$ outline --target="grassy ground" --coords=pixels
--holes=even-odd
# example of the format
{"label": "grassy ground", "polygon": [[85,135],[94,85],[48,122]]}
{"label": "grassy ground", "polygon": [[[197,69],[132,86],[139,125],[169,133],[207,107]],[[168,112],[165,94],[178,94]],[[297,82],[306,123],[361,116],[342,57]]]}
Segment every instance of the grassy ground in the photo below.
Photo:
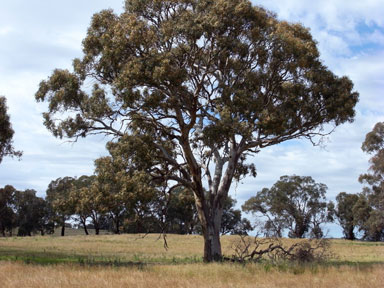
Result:
{"label": "grassy ground", "polygon": [[[169,249],[165,251],[163,240],[157,235],[150,235],[143,238],[142,235],[122,235],[74,236],[58,237],[50,236],[0,238],[0,271],[1,287],[173,287],[381,287],[384,282],[384,243],[379,243],[338,240],[332,240],[331,248],[334,256],[328,263],[321,265],[302,266],[286,264],[274,266],[267,263],[242,265],[236,264],[202,264],[203,242],[201,236],[168,235],[167,240]],[[236,236],[226,236],[222,239],[223,253],[229,256],[233,253],[230,247]],[[286,242],[295,241],[287,239]]]}

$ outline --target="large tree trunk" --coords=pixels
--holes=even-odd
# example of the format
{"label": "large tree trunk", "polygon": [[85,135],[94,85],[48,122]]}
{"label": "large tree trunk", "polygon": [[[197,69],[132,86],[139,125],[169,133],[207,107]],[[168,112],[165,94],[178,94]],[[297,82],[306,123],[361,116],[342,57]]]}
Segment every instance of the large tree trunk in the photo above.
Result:
{"label": "large tree trunk", "polygon": [[205,201],[201,201],[200,199],[196,199],[196,206],[198,213],[199,219],[202,227],[202,231],[204,239],[204,262],[222,261],[222,253],[220,239],[220,231],[222,215],[223,209],[221,203],[212,203],[212,206],[208,205]]}
{"label": "large tree trunk", "polygon": [[222,209],[216,208],[211,211],[211,217],[206,221],[206,225],[202,225],[203,230],[204,244],[204,262],[221,261],[222,259],[222,253],[220,239],[220,233],[221,221]]}

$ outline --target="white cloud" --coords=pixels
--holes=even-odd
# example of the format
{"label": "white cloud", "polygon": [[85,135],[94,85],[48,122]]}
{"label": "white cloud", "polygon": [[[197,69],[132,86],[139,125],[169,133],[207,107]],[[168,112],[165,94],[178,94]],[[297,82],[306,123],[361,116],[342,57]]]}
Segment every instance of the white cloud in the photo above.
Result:
{"label": "white cloud", "polygon": [[4,36],[9,34],[13,32],[14,31],[13,27],[9,26],[5,26],[1,27],[0,25],[0,36]]}

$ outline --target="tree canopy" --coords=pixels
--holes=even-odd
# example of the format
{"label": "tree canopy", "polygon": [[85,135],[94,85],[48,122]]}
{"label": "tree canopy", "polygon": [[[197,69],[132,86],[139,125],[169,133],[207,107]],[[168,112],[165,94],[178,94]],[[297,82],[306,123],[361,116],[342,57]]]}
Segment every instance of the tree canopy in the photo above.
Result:
{"label": "tree canopy", "polygon": [[353,209],[359,199],[359,194],[349,194],[345,192],[341,192],[336,196],[337,206],[335,212],[335,214],[342,228],[345,239],[351,240],[355,240],[355,235],[354,230],[357,225],[357,215]]}
{"label": "tree canopy", "polygon": [[22,153],[19,151],[14,150],[13,143],[12,139],[14,134],[14,131],[10,122],[10,118],[8,114],[7,113],[6,98],[4,96],[0,96],[0,164],[2,161],[3,157],[8,156],[12,156],[21,157]]}
{"label": "tree canopy", "polygon": [[242,207],[245,212],[259,213],[267,218],[264,228],[267,233],[275,236],[282,237],[283,231],[288,228],[288,236],[294,238],[302,238],[309,232],[311,236],[318,238],[323,236],[320,225],[333,220],[333,205],[326,202],[325,194],[327,189],[326,185],[321,183],[317,183],[309,176],[304,177],[295,175],[293,176],[281,176],[279,180],[270,188],[265,188],[260,191],[253,197],[246,201]]}
{"label": "tree canopy", "polygon": [[367,134],[365,140],[362,145],[362,150],[373,155],[370,160],[369,172],[361,175],[360,174],[359,181],[366,185],[354,210],[358,216],[357,220],[360,225],[360,230],[363,230],[365,234],[365,238],[372,240],[384,240],[384,122],[379,122],[374,127],[372,131]]}
{"label": "tree canopy", "polygon": [[255,175],[255,167],[246,163],[247,156],[267,147],[291,139],[304,137],[312,140],[314,136],[329,132],[323,130],[325,124],[336,126],[347,121],[352,121],[358,96],[348,78],[335,76],[320,60],[316,44],[308,30],[301,25],[279,21],[273,13],[252,5],[249,0],[174,0],[170,1],[126,0],[124,12],[119,15],[110,10],[104,10],[94,15],[83,44],[84,57],[73,60],[73,71],[56,69],[48,79],[41,82],[35,99],[48,102],[48,111],[44,113],[45,125],[55,136],[74,138],[103,133],[132,144],[149,158],[152,165],[147,171],[153,178],[167,180],[190,189],[193,193],[205,240],[204,259],[210,261],[221,258],[221,247],[219,237],[223,209],[232,181],[249,174]]}
{"label": "tree canopy", "polygon": [[13,186],[7,185],[3,188],[0,188],[0,231],[3,237],[4,235],[5,237],[5,232],[8,231],[12,231],[12,230],[16,225],[16,215],[14,211],[15,201],[15,194],[16,190]]}

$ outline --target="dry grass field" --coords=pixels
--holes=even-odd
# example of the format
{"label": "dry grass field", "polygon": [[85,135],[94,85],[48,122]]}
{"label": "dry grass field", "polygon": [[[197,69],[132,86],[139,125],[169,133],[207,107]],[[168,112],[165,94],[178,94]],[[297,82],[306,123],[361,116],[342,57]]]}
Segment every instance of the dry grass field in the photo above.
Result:
{"label": "dry grass field", "polygon": [[[384,243],[362,242],[357,241],[331,240],[331,246],[333,257],[328,263],[302,266],[298,265],[286,265],[274,266],[267,263],[242,265],[229,263],[215,264],[201,264],[203,244],[201,236],[168,235],[167,240],[169,249],[165,250],[159,236],[150,234],[142,239],[142,235],[118,235],[46,237],[0,238],[0,287],[146,287],[316,287],[383,287],[384,279]],[[222,241],[224,253],[229,256],[233,253],[230,247],[236,236],[223,236]],[[296,240],[285,239],[286,243]]]}

